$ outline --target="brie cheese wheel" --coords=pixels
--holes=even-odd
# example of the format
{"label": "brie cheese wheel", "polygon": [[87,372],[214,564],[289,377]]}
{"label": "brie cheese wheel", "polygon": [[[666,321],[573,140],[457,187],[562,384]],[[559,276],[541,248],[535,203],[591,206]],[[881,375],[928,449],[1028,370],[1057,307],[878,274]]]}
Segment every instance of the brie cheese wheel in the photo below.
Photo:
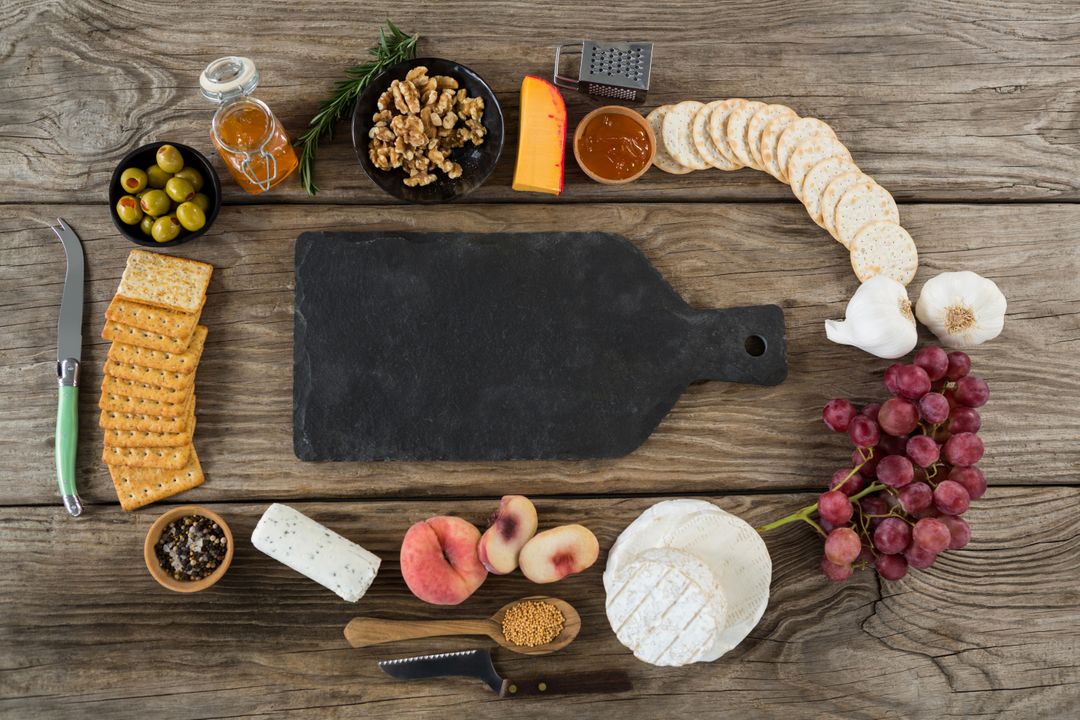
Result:
{"label": "brie cheese wheel", "polygon": [[680,666],[698,661],[717,644],[720,629],[725,625],[726,602],[707,564],[687,553],[669,549],[650,549],[628,563],[614,576],[612,590],[607,596],[606,607],[609,621],[619,640],[644,662],[660,666]]}
{"label": "brie cheese wheel", "polygon": [[339,595],[344,600],[355,602],[365,594],[377,574],[381,561],[377,556],[288,506],[275,503],[264,512],[252,534],[252,543],[259,550]]}

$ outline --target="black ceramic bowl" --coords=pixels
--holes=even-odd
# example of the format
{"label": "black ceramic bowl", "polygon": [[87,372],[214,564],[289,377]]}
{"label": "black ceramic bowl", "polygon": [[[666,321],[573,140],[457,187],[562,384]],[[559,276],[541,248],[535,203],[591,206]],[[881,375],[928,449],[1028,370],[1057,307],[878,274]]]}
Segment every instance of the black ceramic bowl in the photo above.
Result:
{"label": "black ceramic bowl", "polygon": [[[162,141],[144,145],[128,153],[115,168],[109,183],[109,205],[110,215],[115,226],[126,238],[138,245],[149,247],[170,247],[183,244],[204,234],[212,225],[217,216],[221,203],[221,188],[219,178],[207,158],[191,147],[175,142]],[[174,240],[164,243],[158,243],[149,236],[143,234],[138,225],[127,225],[120,220],[116,212],[116,204],[126,193],[121,186],[120,177],[123,171],[132,166],[143,170],[156,163],[156,152],[160,146],[171,144],[179,150],[183,158],[185,167],[190,166],[196,169],[204,178],[204,185],[200,191],[208,197],[210,205],[206,213],[206,224],[198,231],[181,230],[181,234]]]}
{"label": "black ceramic bowl", "polygon": [[[390,195],[409,202],[426,204],[447,202],[464,196],[483,184],[492,173],[500,156],[504,141],[504,122],[501,107],[493,91],[483,79],[470,69],[458,63],[439,58],[420,58],[404,61],[390,68],[371,82],[359,98],[354,110],[352,129],[353,144],[360,163],[368,177]],[[377,100],[395,79],[403,80],[411,69],[422,65],[427,67],[430,75],[446,75],[454,78],[470,97],[481,97],[485,101],[482,123],[487,132],[482,145],[476,146],[469,143],[452,151],[451,159],[461,165],[463,172],[459,178],[450,179],[440,171],[435,172],[437,180],[423,187],[410,187],[402,184],[407,175],[403,169],[382,171],[372,163],[368,154],[368,134],[373,125],[372,117],[377,110]]]}

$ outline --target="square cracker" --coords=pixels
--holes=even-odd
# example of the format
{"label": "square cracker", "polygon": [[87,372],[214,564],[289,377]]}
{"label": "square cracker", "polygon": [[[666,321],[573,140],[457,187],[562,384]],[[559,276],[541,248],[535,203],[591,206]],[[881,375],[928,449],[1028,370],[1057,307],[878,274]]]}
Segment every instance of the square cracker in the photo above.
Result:
{"label": "square cracker", "polygon": [[198,322],[201,313],[197,312],[193,313],[181,312],[130,301],[120,297],[114,297],[106,310],[106,318],[120,324],[174,338],[190,338]]}
{"label": "square cracker", "polygon": [[179,373],[153,368],[148,368],[137,364],[120,362],[110,359],[105,362],[104,370],[105,374],[120,378],[177,390],[185,390],[191,387],[194,382],[195,372]]}
{"label": "square cracker", "polygon": [[162,403],[185,406],[193,390],[193,385],[188,387],[179,389],[167,388],[144,382],[115,377],[105,374],[102,381],[102,398],[117,396],[128,396],[132,398],[143,398]]}
{"label": "square cracker", "polygon": [[99,409],[125,413],[155,416],[175,417],[184,416],[188,413],[188,402],[191,392],[184,396],[182,401],[176,403],[162,402],[147,398],[109,392],[103,390],[98,405]]}
{"label": "square cracker", "polygon": [[102,460],[108,465],[119,465],[131,467],[168,469],[175,470],[183,468],[188,464],[192,446],[192,444],[176,447],[122,447],[104,446]]}
{"label": "square cracker", "polygon": [[199,312],[203,305],[213,268],[210,264],[178,257],[136,249],[130,252],[116,295],[124,299],[148,305],[190,313]]}
{"label": "square cracker", "polygon": [[195,450],[191,448],[187,464],[181,469],[143,468],[119,465],[109,465],[110,473],[121,505],[124,510],[129,511],[175,495],[186,490],[199,486],[204,483],[204,475]]}
{"label": "square cracker", "polygon": [[207,326],[199,325],[192,336],[190,345],[181,353],[174,353],[115,341],[108,352],[108,358],[118,362],[140,365],[144,367],[179,373],[190,373],[196,369],[202,354],[207,334]]}
{"label": "square cracker", "polygon": [[180,353],[184,352],[190,343],[191,335],[176,338],[151,331],[134,327],[107,319],[101,334],[103,339],[118,342],[170,352]]}
{"label": "square cracker", "polygon": [[[107,430],[125,430],[146,431],[154,433],[182,433],[187,429],[191,413],[190,409],[184,415],[175,417],[163,416],[154,416],[105,410],[100,410],[99,423],[100,427]],[[189,408],[193,406],[195,399],[194,394],[189,400]]]}

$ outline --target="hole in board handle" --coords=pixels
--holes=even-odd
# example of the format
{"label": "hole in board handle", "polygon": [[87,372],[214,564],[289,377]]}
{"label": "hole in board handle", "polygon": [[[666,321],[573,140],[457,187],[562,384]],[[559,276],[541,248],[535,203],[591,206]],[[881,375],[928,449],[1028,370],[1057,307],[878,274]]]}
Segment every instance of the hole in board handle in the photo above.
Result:
{"label": "hole in board handle", "polygon": [[755,357],[759,357],[764,354],[767,348],[766,340],[758,335],[749,335],[744,342],[744,348],[748,355]]}

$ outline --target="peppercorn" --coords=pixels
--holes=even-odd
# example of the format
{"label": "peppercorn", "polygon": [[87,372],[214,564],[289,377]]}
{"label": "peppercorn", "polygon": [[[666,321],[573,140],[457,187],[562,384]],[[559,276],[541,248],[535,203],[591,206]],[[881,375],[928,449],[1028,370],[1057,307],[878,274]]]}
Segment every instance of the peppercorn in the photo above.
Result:
{"label": "peppercorn", "polygon": [[206,517],[195,515],[182,518],[170,522],[163,530],[161,536],[155,545],[155,554],[161,567],[174,579],[185,581],[196,581],[209,576],[219,565],[226,553],[227,545],[223,530],[218,524]]}

